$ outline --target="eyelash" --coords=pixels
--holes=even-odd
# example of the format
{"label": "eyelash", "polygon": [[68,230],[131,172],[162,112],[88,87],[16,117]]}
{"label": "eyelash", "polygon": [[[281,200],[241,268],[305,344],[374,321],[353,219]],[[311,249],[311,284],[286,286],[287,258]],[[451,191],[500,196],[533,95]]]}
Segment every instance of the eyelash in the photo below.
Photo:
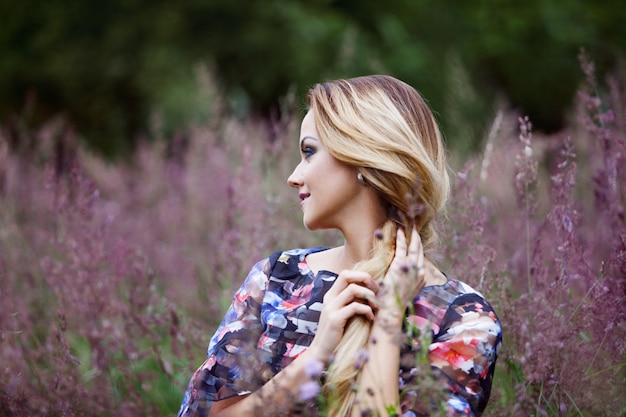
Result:
{"label": "eyelash", "polygon": [[315,148],[314,148],[310,146],[305,146],[303,147],[302,147],[301,151],[305,158],[306,159],[307,159],[312,156],[315,152]]}

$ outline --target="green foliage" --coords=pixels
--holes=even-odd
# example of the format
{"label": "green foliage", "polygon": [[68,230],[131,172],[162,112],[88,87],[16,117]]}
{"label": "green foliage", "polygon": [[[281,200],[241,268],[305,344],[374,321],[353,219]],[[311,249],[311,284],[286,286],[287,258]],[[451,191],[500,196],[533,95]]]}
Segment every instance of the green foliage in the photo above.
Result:
{"label": "green foliage", "polygon": [[148,132],[153,113],[159,115],[164,130],[171,134],[187,125],[207,119],[205,100],[199,90],[194,69],[203,63],[216,71],[221,89],[228,94],[231,108],[237,115],[276,113],[278,100],[290,91],[304,92],[311,84],[329,78],[346,77],[375,72],[390,73],[417,87],[431,102],[432,107],[440,114],[455,113],[451,121],[441,116],[450,143],[462,150],[475,150],[494,99],[502,94],[532,119],[537,129],[558,130],[580,79],[576,56],[580,47],[586,47],[602,72],[615,66],[626,48],[625,10],[618,0],[598,2],[490,1],[461,2],[442,0],[381,2],[345,0],[251,0],[244,2],[225,0],[172,2],[139,0],[106,2],[51,0],[44,3],[27,0],[16,2],[5,0],[0,4],[1,15],[6,16],[0,29],[0,120],[10,131],[14,145],[29,146],[22,125],[37,126],[57,113],[66,113],[91,145],[110,155],[130,150],[137,135]]}

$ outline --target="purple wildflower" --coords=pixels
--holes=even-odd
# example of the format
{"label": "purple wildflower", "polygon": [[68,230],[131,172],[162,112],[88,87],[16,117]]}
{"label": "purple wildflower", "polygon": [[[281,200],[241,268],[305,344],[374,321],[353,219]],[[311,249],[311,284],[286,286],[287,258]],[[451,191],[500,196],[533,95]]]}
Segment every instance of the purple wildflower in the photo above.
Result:
{"label": "purple wildflower", "polygon": [[303,383],[300,387],[300,400],[305,401],[309,401],[315,398],[320,392],[320,386],[318,382],[314,381],[310,381]]}
{"label": "purple wildflower", "polygon": [[354,364],[355,369],[361,369],[365,363],[369,360],[369,355],[366,349],[361,349],[357,352],[357,356],[355,361]]}
{"label": "purple wildflower", "polygon": [[313,359],[308,360],[305,367],[305,371],[308,377],[312,379],[317,379],[321,374],[324,370],[324,365],[321,361],[311,358]]}

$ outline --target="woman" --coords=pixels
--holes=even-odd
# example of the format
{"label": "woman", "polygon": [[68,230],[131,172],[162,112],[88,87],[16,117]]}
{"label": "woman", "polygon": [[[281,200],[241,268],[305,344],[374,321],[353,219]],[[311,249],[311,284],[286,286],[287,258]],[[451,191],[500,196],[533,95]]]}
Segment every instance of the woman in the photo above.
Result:
{"label": "woman", "polygon": [[[207,360],[192,377],[178,416],[314,415],[319,409],[331,416],[394,415],[420,415],[444,411],[448,415],[481,415],[488,401],[497,352],[501,343],[501,326],[492,308],[481,295],[462,282],[445,277],[425,255],[437,241],[433,218],[443,209],[449,190],[445,151],[434,116],[419,94],[407,84],[388,76],[368,76],[314,85],[307,96],[309,110],[302,122],[300,137],[301,160],[287,181],[299,192],[304,224],[310,230],[337,228],[343,235],[345,244],[334,248],[297,249],[276,253],[255,265],[233,300],[232,305],[210,343]],[[420,357],[428,364],[420,367]]]}

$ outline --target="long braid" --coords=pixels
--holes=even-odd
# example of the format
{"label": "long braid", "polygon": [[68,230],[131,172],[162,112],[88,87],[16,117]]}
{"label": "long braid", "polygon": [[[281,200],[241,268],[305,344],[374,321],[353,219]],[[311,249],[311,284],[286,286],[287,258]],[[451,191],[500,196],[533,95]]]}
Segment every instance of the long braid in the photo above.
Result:
{"label": "long braid", "polygon": [[[325,393],[331,400],[332,407],[329,411],[329,417],[342,417],[346,416],[355,398],[356,393],[354,385],[361,369],[356,363],[360,350],[367,346],[371,325],[369,321],[361,316],[354,316],[348,322],[342,339],[335,351],[336,361],[329,367],[327,382],[324,388]],[[391,220],[387,220],[381,230],[381,236],[373,238],[372,257],[356,265],[353,269],[367,272],[376,280],[381,282],[393,258],[395,237],[398,226]]]}

